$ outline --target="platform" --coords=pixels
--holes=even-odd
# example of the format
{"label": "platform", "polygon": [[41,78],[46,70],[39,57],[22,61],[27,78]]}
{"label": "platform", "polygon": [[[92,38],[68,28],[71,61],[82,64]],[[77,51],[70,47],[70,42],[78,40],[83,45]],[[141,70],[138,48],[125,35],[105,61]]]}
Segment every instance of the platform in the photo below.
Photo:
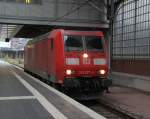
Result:
{"label": "platform", "polygon": [[150,77],[143,76],[131,74],[118,72],[112,72],[111,77],[112,81],[113,79],[113,84],[124,86],[138,89],[145,91],[150,92]]}
{"label": "platform", "polygon": [[24,72],[23,70],[2,61],[0,61],[0,118],[3,119],[93,119],[91,118],[98,119],[105,119],[104,117],[100,115],[88,108],[79,103],[67,96],[58,91],[44,83],[33,77]]}
{"label": "platform", "polygon": [[130,88],[119,86],[114,86],[109,89],[110,91],[110,93],[104,93],[103,97],[101,97],[101,100],[104,100],[105,103],[109,105],[113,105],[111,106],[116,108],[116,109],[121,111],[125,113],[130,115],[136,119],[150,119],[150,93],[148,92],[143,92],[143,91],[132,88]]}

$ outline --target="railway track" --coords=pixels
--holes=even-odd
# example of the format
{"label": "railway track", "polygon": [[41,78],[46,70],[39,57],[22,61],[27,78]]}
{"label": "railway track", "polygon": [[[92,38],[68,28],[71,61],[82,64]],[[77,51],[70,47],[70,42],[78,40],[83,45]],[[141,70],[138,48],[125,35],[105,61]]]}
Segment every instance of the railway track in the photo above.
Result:
{"label": "railway track", "polygon": [[88,101],[84,102],[86,101],[79,102],[93,110],[102,115],[108,119],[141,119],[143,118],[136,116],[138,115],[132,115],[128,112],[124,112],[120,109],[121,110],[117,109],[115,108],[117,107],[112,107],[114,106],[107,104],[103,104],[105,103],[101,100],[97,101],[93,100],[95,101]]}

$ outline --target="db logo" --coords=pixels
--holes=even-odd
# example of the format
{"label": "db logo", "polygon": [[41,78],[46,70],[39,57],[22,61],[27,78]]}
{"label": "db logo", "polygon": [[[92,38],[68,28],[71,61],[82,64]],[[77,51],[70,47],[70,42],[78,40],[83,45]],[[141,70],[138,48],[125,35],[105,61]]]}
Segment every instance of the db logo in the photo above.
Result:
{"label": "db logo", "polygon": [[83,64],[90,64],[90,59],[86,58],[83,59]]}

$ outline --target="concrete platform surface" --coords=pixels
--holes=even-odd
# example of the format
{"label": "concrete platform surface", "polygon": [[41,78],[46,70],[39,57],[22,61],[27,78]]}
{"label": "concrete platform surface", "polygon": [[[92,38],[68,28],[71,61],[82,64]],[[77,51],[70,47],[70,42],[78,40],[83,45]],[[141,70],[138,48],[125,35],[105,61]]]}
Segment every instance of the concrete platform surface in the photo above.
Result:
{"label": "concrete platform surface", "polygon": [[105,119],[104,117],[98,114],[92,110],[86,107],[67,96],[58,91],[44,83],[33,77],[24,72],[23,70],[2,61],[0,61],[0,119]]}
{"label": "concrete platform surface", "polygon": [[130,87],[138,89],[145,91],[146,91],[150,92],[150,77],[136,75],[125,73],[116,72],[112,72],[111,77],[110,75],[111,80],[112,78],[113,84],[124,86]]}
{"label": "concrete platform surface", "polygon": [[122,87],[118,86],[114,86],[110,88],[110,92],[112,93],[105,93],[102,99],[106,101],[108,103],[113,105],[119,109],[127,113],[129,113],[133,115],[135,117],[141,119],[150,119],[150,93],[142,92],[142,91],[131,88]]}

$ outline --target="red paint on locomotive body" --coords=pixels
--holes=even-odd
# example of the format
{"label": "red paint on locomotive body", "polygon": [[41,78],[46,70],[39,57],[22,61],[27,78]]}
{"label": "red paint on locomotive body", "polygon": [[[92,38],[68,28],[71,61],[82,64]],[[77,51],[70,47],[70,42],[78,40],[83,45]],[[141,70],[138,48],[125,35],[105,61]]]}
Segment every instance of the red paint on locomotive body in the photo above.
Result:
{"label": "red paint on locomotive body", "polygon": [[[69,52],[65,52],[65,58],[63,59],[68,58],[78,58],[79,60],[79,65],[66,65],[68,64],[64,63],[65,64],[65,68],[63,69],[70,69],[74,71],[74,73],[73,74],[69,76],[65,75],[65,77],[82,77],[80,76],[87,77],[99,77],[98,71],[102,69],[106,71],[105,75],[103,75],[103,78],[107,78],[108,74],[108,65],[107,61],[106,64],[100,65],[94,65],[94,58],[100,59],[101,58],[106,59],[108,57],[106,49],[106,44],[104,42],[106,41],[103,41],[103,44],[104,48],[103,52],[95,51],[81,51],[79,52],[75,51]],[[94,31],[89,32],[83,31],[85,32],[80,31],[76,32],[72,31],[67,31],[63,33],[65,34],[63,35],[68,35],[85,36],[96,36],[102,38],[101,40],[105,40],[101,37],[103,37],[103,33],[99,31],[94,32]],[[84,53],[88,54],[88,58],[84,58],[83,55]]]}
{"label": "red paint on locomotive body", "polygon": [[68,79],[75,78],[87,77],[90,78],[99,78],[99,80],[107,80],[108,74],[108,58],[107,47],[103,37],[103,33],[99,31],[74,31],[68,30],[56,29],[46,35],[40,37],[33,40],[34,41],[29,41],[29,42],[25,48],[25,70],[27,70],[51,81],[55,83],[64,84],[64,81]]}

